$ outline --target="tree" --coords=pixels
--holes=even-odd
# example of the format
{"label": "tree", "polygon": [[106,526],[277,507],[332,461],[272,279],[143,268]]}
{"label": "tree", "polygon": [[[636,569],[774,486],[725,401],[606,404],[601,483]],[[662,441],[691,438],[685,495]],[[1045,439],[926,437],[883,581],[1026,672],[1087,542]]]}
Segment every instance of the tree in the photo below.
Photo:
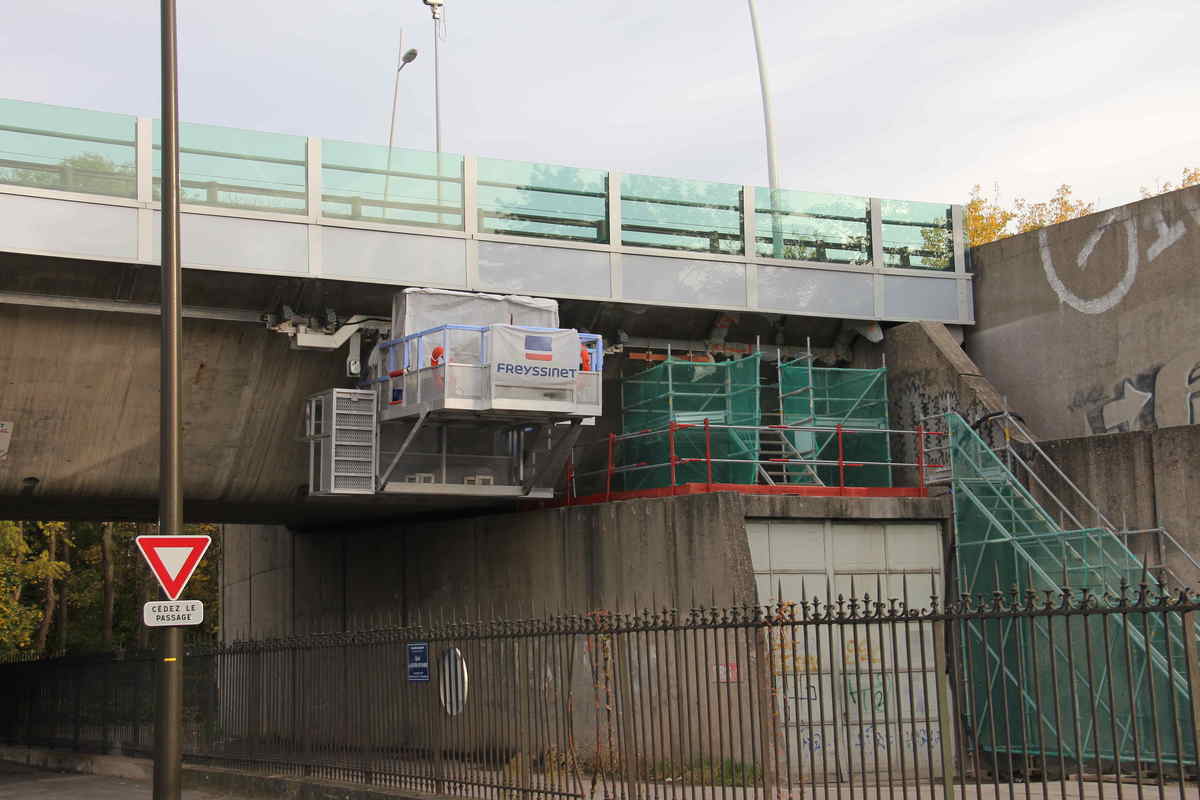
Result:
{"label": "tree", "polygon": [[36,592],[38,586],[49,587],[66,573],[66,565],[56,560],[44,545],[48,540],[43,525],[36,523],[26,524],[10,521],[0,521],[0,655],[6,656],[30,649],[40,620],[46,619],[46,610]]}
{"label": "tree", "polygon": [[[66,571],[65,563],[61,573],[47,571],[43,574],[44,588],[44,599],[42,615],[35,637],[33,647],[36,651],[45,653],[49,633],[57,603],[57,595],[55,583]],[[50,563],[62,564],[57,559],[57,549],[64,526],[60,523],[40,523],[36,526],[44,532],[46,541],[45,556]]]}
{"label": "tree", "polygon": [[923,243],[921,252],[912,253],[921,257],[924,268],[939,269],[950,269],[953,262],[953,242],[950,230],[944,227],[921,227],[920,232]]}
{"label": "tree", "polygon": [[1191,186],[1200,185],[1200,167],[1192,168],[1185,167],[1182,171],[1180,180],[1177,186],[1169,182],[1158,182],[1155,189],[1151,190],[1144,186],[1140,187],[1140,191],[1143,198],[1148,198],[1162,194]]}
{"label": "tree", "polygon": [[135,168],[133,164],[118,164],[98,153],[86,152],[64,158],[59,164],[41,166],[17,167],[5,170],[4,181],[23,185],[74,191],[133,197],[136,193]]}
{"label": "tree", "polygon": [[1017,216],[1016,212],[1002,207],[999,202],[999,187],[994,185],[994,196],[989,199],[982,194],[980,185],[976,184],[972,189],[970,199],[964,208],[964,225],[966,230],[967,246],[973,247],[994,241],[1007,235],[1006,230],[1013,219]]}
{"label": "tree", "polygon": [[[142,621],[142,604],[159,597],[158,587],[134,542],[136,535],[153,532],[155,526],[137,523],[51,522],[0,522],[0,658],[23,652],[42,654],[50,652],[86,653],[148,647],[151,640]],[[206,622],[190,633],[208,639],[218,634],[220,588],[219,584],[220,538],[216,537],[187,588],[186,597],[204,602]],[[216,525],[188,525],[187,533],[217,534]]]}
{"label": "tree", "polygon": [[113,524],[104,522],[101,533],[101,575],[103,596],[102,617],[102,638],[105,649],[110,651],[113,646],[113,614],[115,599],[114,568],[113,559]]}
{"label": "tree", "polygon": [[1072,190],[1069,184],[1062,184],[1049,201],[1031,204],[1022,199],[1017,199],[1015,205],[1017,232],[1022,233],[1035,230],[1094,213],[1094,203],[1085,203],[1072,199]]}

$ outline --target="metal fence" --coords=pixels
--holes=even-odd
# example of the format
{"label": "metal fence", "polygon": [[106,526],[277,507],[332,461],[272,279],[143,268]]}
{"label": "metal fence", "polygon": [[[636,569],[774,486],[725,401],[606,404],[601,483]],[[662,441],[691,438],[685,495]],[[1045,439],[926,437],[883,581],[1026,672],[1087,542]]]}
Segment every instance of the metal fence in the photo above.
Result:
{"label": "metal fence", "polygon": [[[1151,596],[1144,586],[1101,597],[1084,592],[1003,593],[943,605],[935,596],[925,608],[905,602],[906,587],[878,584],[859,597],[825,596],[768,607],[668,609],[386,628],[192,649],[186,659],[184,753],[188,762],[483,798],[883,797],[1022,796],[1161,797],[1195,793],[1198,665],[1195,626],[1200,596]],[[149,654],[17,661],[1,665],[0,738],[11,744],[148,755],[152,739],[154,660]],[[1129,646],[1131,630],[1174,631],[1178,646],[1167,663],[1137,663],[1153,656]],[[427,644],[429,668],[408,673],[409,645]],[[1073,647],[1080,631],[1098,630],[1109,647]],[[1046,632],[1063,646],[1030,649],[1012,645]],[[1010,709],[1003,684],[1016,684],[1029,702]],[[1157,702],[1141,709],[1122,701],[1148,692]],[[1081,671],[1097,679],[1090,686],[1064,678]]]}

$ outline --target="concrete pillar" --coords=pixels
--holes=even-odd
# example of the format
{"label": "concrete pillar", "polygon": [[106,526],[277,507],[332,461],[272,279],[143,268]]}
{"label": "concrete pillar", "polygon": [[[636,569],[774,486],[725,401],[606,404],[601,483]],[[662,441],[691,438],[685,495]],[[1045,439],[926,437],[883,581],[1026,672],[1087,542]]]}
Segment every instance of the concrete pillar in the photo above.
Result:
{"label": "concrete pillar", "polygon": [[222,639],[226,642],[248,639],[263,639],[292,635],[293,596],[292,533],[282,525],[227,524],[222,526],[223,545],[222,596]]}

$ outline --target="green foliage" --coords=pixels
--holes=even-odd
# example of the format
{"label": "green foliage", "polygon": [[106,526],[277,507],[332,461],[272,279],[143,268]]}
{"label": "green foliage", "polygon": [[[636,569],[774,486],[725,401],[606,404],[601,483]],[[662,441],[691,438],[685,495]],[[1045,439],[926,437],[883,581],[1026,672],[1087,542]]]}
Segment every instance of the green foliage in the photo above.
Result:
{"label": "green foliage", "polygon": [[118,164],[98,153],[86,152],[64,158],[61,163],[40,168],[27,167],[13,168],[4,171],[3,179],[8,183],[91,193],[124,195],[132,196],[135,182],[135,167],[131,164]]}
{"label": "green foliage", "polygon": [[[160,597],[160,591],[134,540],[138,535],[154,533],[154,526],[125,522],[22,522],[0,521],[0,658],[32,650],[37,642],[37,630],[43,625],[48,598],[47,586],[52,581],[59,606],[47,624],[46,652],[57,651],[61,642],[67,652],[79,653],[145,647],[151,643],[142,621],[142,604]],[[219,533],[215,525],[188,525],[185,533],[213,535],[214,541],[186,589],[185,596],[205,603],[205,622],[195,633],[209,638],[218,632],[220,590],[218,566],[221,556]],[[103,543],[106,528],[111,538],[112,612],[111,634],[106,636]],[[57,536],[57,557],[50,558],[50,536]]]}
{"label": "green foliage", "polygon": [[20,523],[0,520],[0,656],[9,656],[30,648],[34,634],[43,616],[42,587],[47,580],[61,579],[69,569],[65,563],[52,559],[46,546],[47,534],[58,534],[61,523]]}
{"label": "green foliage", "polygon": [[923,263],[927,268],[950,269],[953,261],[953,242],[951,233],[948,229],[940,227],[935,228],[923,227],[919,230],[923,241]]}

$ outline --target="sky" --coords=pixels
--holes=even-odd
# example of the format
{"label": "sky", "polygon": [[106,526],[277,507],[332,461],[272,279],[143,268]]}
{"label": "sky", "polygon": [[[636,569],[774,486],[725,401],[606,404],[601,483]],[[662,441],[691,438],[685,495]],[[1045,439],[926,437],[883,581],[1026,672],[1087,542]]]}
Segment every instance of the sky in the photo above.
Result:
{"label": "sky", "polygon": [[[999,188],[1002,201],[1047,199],[1062,182],[1100,209],[1138,199],[1140,187],[1178,178],[1182,167],[1200,167],[1200,50],[1195,41],[1196,0],[1000,0],[843,0],[821,3],[757,0],[771,87],[783,188],[941,202],[964,202],[974,184]],[[676,177],[765,185],[767,177],[761,98],[747,4],[742,0],[445,0],[446,31],[441,47],[443,148],[450,152]],[[181,117],[184,121],[386,144],[399,36],[421,53],[401,74],[397,146],[434,149],[433,32],[428,8],[419,0],[178,0]],[[40,0],[9,4],[0,36],[0,97],[150,116],[158,115],[158,3],[146,0]]]}

